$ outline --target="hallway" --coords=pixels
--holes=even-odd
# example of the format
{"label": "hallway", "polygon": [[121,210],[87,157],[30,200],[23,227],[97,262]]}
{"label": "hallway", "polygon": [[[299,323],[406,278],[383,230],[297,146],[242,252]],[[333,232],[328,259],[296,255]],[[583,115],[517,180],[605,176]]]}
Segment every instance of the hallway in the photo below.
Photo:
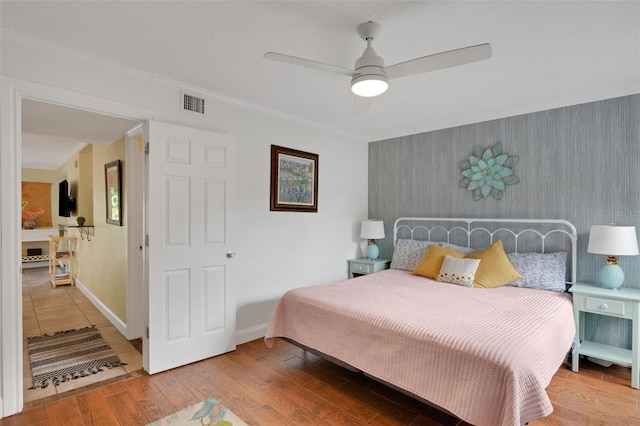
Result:
{"label": "hallway", "polygon": [[[23,376],[25,405],[29,402],[58,394],[123,375],[142,368],[142,355],[98,310],[76,286],[59,286],[55,288],[49,283],[47,267],[22,269],[23,323]],[[27,347],[27,337],[86,327],[94,324],[100,331],[103,337],[126,365],[110,369],[106,368],[102,372],[62,383],[57,386],[51,385],[43,389],[29,389],[32,385],[31,371]]]}

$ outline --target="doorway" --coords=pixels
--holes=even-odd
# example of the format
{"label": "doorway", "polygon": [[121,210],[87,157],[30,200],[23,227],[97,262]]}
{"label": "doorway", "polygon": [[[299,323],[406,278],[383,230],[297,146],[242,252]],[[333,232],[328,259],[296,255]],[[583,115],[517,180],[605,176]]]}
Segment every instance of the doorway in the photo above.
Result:
{"label": "doorway", "polygon": [[[184,357],[173,357],[169,352],[190,357],[192,361],[217,355],[235,347],[235,295],[232,281],[234,266],[233,239],[235,194],[235,142],[232,137],[215,132],[152,121],[153,111],[92,96],[9,78],[0,78],[4,84],[0,86],[2,105],[0,112],[3,122],[0,147],[1,198],[0,217],[3,232],[0,247],[1,280],[0,293],[3,302],[1,330],[2,342],[2,412],[0,418],[23,410],[23,363],[24,343],[19,325],[22,321],[22,298],[19,292],[21,237],[19,221],[21,167],[21,104],[24,98],[144,123],[144,136],[150,140],[145,144],[127,145],[144,158],[141,180],[142,195],[136,199],[126,198],[126,203],[140,213],[144,225],[139,228],[140,235],[131,235],[133,220],[127,227],[127,241],[129,245],[138,244],[137,250],[129,250],[126,254],[138,253],[142,259],[142,290],[132,286],[133,280],[127,279],[126,321],[110,321],[129,338],[136,337],[129,334],[142,330],[143,366],[145,371],[153,373],[185,364]],[[166,262],[168,255],[166,242],[183,247],[185,242],[196,239],[207,246],[212,261],[195,263],[187,256],[170,256],[173,263]],[[190,211],[199,211],[198,215],[189,218],[191,225],[180,218]],[[139,239],[143,232],[153,235],[151,239]],[[194,182],[189,193],[183,190],[188,182]],[[184,340],[188,340],[192,350],[184,351]],[[166,168],[180,167],[180,176]],[[158,187],[162,182],[169,186],[167,192]],[[190,158],[198,162],[195,168],[189,164]],[[187,199],[195,204],[184,209]],[[137,141],[134,129],[128,136]],[[138,316],[128,314],[133,309],[138,311]],[[177,328],[174,317],[182,320]],[[195,253],[203,259],[204,250]],[[151,272],[157,275],[155,280],[149,278]],[[137,163],[126,161],[130,168]],[[187,310],[194,315],[182,315]]]}
{"label": "doorway", "polygon": [[[103,217],[105,209],[97,206],[103,198],[92,194],[103,189],[100,182],[87,183],[104,175],[101,165],[113,156],[123,160],[123,165],[141,162],[136,147],[130,149],[128,145],[136,143],[134,136],[141,138],[142,125],[139,121],[126,119],[31,99],[22,99],[21,155],[23,168],[30,180],[57,180],[62,174],[74,183],[74,198],[79,205],[69,218],[57,216],[57,206],[51,205],[53,225],[75,225],[75,216],[86,215],[89,232],[81,235],[73,226],[68,228],[69,236],[77,237],[78,255],[83,251],[88,252],[80,263],[78,271],[97,270],[95,276],[105,275],[100,269],[108,268],[126,271],[117,279],[123,288],[120,296],[100,294],[101,286],[91,286],[91,274],[84,274],[82,280],[76,275],[76,286],[50,286],[48,268],[24,268],[22,274],[22,332],[24,341],[23,362],[23,398],[26,403],[137,370],[142,367],[142,356],[128,340],[141,336],[140,316],[129,317],[128,312],[142,312],[141,286],[142,256],[137,253],[141,238],[137,236],[130,241],[132,233],[128,224],[133,221],[133,232],[141,233],[142,209],[134,203],[125,202],[126,216],[122,228],[106,224]],[[25,340],[30,337],[86,327],[95,325],[104,339],[126,365],[119,366],[62,383],[58,386],[49,385],[43,388],[31,389],[31,368]],[[130,184],[134,194],[140,194],[143,168],[125,168],[125,183]],[[105,251],[120,253],[120,265],[107,265],[104,258],[119,256],[104,256]],[[107,282],[117,292],[117,286]],[[123,301],[119,310],[117,300]],[[127,173],[139,173],[138,177]],[[52,196],[52,205],[57,197]]]}

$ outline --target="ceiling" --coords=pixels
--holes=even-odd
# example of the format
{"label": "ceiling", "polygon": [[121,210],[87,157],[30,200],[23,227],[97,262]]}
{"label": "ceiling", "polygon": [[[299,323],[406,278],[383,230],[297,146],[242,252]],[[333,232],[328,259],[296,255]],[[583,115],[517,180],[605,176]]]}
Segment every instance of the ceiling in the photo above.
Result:
{"label": "ceiling", "polygon": [[111,144],[137,125],[137,122],[56,105],[25,99],[22,103],[22,166],[30,168],[54,170],[62,166],[67,159],[88,144]]}
{"label": "ceiling", "polygon": [[[366,140],[378,140],[640,92],[640,2],[602,1],[494,2],[358,1],[225,1],[100,1],[1,1],[0,10],[3,31],[41,40],[128,67],[139,69],[202,89],[206,96],[219,96],[302,119]],[[480,43],[492,44],[493,58],[464,66],[393,80],[388,91],[374,100],[366,113],[354,116],[348,77],[266,60],[262,56],[266,51],[274,51],[350,68],[366,46],[354,30],[359,23],[372,19],[383,27],[373,46],[388,66],[417,57]],[[40,128],[34,111],[24,111],[25,122],[33,112],[34,134]],[[92,138],[84,134],[76,139],[86,141]]]}

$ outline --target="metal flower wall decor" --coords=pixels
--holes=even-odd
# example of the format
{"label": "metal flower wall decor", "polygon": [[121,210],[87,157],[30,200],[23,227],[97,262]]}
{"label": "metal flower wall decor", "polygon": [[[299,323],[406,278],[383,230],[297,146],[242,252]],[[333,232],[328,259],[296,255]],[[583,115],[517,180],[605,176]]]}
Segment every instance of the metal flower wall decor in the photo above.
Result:
{"label": "metal flower wall decor", "polygon": [[501,200],[507,185],[513,185],[520,182],[513,169],[519,160],[519,156],[504,153],[501,143],[497,142],[491,147],[485,149],[479,146],[475,146],[469,159],[458,162],[463,176],[458,185],[472,193],[474,201],[484,199],[491,195],[494,199]]}

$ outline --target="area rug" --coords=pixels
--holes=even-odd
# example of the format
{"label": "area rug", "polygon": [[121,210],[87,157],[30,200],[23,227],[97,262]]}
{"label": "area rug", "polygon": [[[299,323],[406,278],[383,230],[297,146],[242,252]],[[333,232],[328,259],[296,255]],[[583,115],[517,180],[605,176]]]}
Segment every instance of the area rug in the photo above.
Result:
{"label": "area rug", "polygon": [[106,367],[110,368],[125,365],[102,337],[99,331],[94,327],[86,327],[86,328],[57,332],[52,335],[46,335],[28,338],[28,351],[33,379],[33,385],[31,389],[40,388],[45,388],[51,383],[57,385],[62,382],[99,373]]}
{"label": "area rug", "polygon": [[151,423],[147,426],[155,426],[170,425],[174,426],[181,425],[191,425],[200,424],[210,426],[248,426],[242,420],[216,400],[213,398],[208,398],[203,401],[188,407],[180,411],[157,421]]}

